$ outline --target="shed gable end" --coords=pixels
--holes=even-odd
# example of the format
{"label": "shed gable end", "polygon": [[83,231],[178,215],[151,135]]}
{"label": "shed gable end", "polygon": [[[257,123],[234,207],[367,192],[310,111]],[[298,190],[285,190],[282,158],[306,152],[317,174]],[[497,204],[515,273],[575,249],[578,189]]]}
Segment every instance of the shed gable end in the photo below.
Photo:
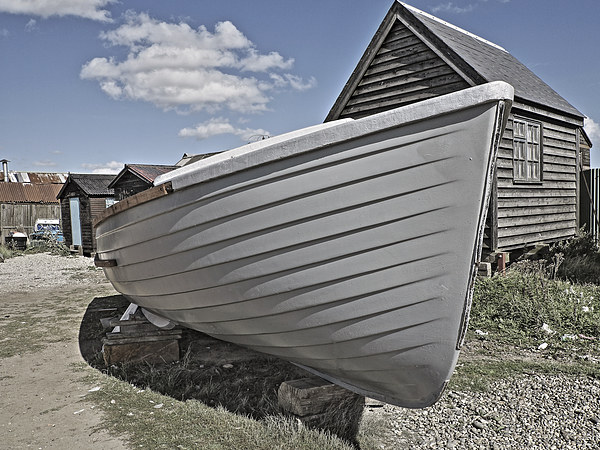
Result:
{"label": "shed gable end", "polygon": [[334,117],[330,114],[327,120],[339,118],[359,118],[449,93],[470,87],[469,83],[398,19],[395,20],[372,59],[363,63],[368,63],[360,80],[348,98],[339,114]]}

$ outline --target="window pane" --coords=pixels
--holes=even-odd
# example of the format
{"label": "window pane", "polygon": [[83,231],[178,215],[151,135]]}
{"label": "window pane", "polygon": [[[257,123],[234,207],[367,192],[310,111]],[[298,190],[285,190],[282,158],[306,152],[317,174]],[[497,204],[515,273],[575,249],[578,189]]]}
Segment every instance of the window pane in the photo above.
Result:
{"label": "window pane", "polygon": [[528,142],[533,143],[539,143],[539,126],[529,124],[528,127],[528,134],[527,138]]}
{"label": "window pane", "polygon": [[542,150],[541,143],[541,128],[540,124],[519,120],[513,120],[513,178],[520,181],[541,181],[541,154]]}
{"label": "window pane", "polygon": [[524,138],[525,136],[525,123],[519,121],[515,121],[513,129],[514,137],[519,137]]}

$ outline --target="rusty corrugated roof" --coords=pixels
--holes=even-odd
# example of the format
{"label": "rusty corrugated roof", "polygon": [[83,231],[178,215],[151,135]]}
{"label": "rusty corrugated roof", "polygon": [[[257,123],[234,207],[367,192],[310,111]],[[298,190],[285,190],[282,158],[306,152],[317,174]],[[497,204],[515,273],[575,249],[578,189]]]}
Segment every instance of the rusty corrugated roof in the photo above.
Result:
{"label": "rusty corrugated roof", "polygon": [[45,203],[58,204],[59,202],[56,197],[62,186],[62,184],[52,183],[54,184],[32,184],[26,183],[0,182],[0,203]]}
{"label": "rusty corrugated roof", "polygon": [[[18,183],[45,184],[63,184],[66,180],[69,174],[61,173],[53,173],[31,172],[19,172],[10,171],[8,181]],[[0,182],[4,182],[4,175],[2,171],[0,171]]]}

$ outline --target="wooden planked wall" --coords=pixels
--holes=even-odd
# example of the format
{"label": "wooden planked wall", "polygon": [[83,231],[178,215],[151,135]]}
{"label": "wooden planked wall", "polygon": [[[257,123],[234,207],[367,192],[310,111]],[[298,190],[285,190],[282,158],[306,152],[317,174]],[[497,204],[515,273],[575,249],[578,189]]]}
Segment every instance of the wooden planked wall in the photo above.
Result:
{"label": "wooden planked wall", "polygon": [[93,226],[94,219],[104,212],[106,208],[106,197],[89,197],[79,190],[74,188],[70,188],[61,199],[61,209],[63,232],[66,246],[72,245],[72,236],[69,197],[78,197],[79,199],[82,246],[83,254],[89,255],[95,252],[96,248],[95,230]]}
{"label": "wooden planked wall", "polygon": [[28,235],[34,231],[35,221],[38,219],[60,219],[60,207],[56,204],[32,204],[10,203],[4,203],[0,205],[0,243],[4,243],[4,239],[10,231],[18,231],[26,233]]}
{"label": "wooden planked wall", "polygon": [[573,236],[577,230],[577,130],[543,120],[543,170],[541,183],[519,183],[513,181],[513,157],[512,136],[514,115],[511,113],[499,150],[497,176],[497,249],[502,251],[519,248],[527,244],[552,241]]}
{"label": "wooden planked wall", "polygon": [[[513,160],[512,131],[514,114],[511,114],[499,151],[497,176],[485,230],[484,253],[512,250],[536,243],[554,241],[573,236],[577,230],[577,179],[578,125],[569,126],[569,119],[563,122],[560,114],[548,112],[536,107],[533,115],[543,128],[543,171],[541,183],[514,183],[513,178]],[[370,61],[360,62],[369,66],[357,67],[355,74],[363,74],[348,99],[339,99],[327,119],[332,120],[339,112],[339,118],[359,118],[412,103],[470,87],[469,83],[415,35],[400,21],[396,19],[380,48]],[[532,118],[531,108],[516,102],[514,106],[521,117]]]}
{"label": "wooden planked wall", "polygon": [[114,187],[115,200],[120,201],[135,194],[143,191],[152,187],[152,184],[143,180],[137,176],[130,173],[125,173],[116,183],[113,187]]}
{"label": "wooden planked wall", "polygon": [[340,118],[350,117],[358,118],[470,87],[468,83],[405,26],[400,21],[396,21],[387,37],[340,114]]}
{"label": "wooden planked wall", "polygon": [[102,197],[99,198],[95,197],[93,198],[89,198],[89,208],[91,216],[90,218],[89,227],[86,223],[87,228],[86,233],[89,233],[88,238],[84,242],[84,253],[92,253],[96,251],[96,246],[95,229],[93,225],[95,219],[105,212],[106,208],[106,198]]}

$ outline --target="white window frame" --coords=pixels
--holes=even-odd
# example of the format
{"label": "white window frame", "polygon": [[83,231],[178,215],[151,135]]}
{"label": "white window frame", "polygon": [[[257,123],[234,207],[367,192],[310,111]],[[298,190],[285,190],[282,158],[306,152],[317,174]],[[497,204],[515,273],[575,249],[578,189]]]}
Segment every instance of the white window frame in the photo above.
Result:
{"label": "white window frame", "polygon": [[533,121],[522,118],[514,118],[513,123],[513,178],[514,182],[523,183],[541,183],[543,180],[542,176],[543,172],[543,127],[541,122]]}

